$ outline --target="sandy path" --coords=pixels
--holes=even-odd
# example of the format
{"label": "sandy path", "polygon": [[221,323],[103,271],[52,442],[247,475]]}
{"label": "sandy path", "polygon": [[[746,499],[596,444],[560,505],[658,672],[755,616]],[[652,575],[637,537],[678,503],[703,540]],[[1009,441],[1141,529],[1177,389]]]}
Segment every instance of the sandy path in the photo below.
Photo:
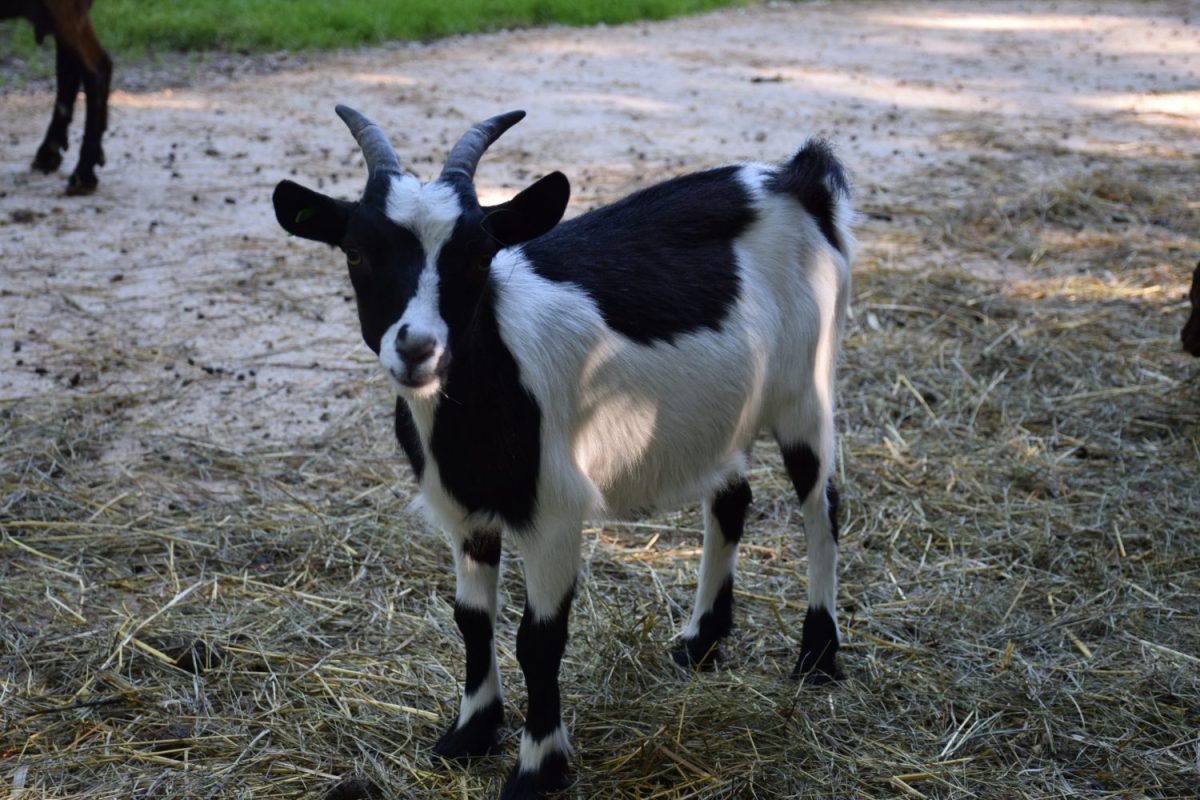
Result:
{"label": "sandy path", "polygon": [[[0,401],[72,392],[138,396],[124,407],[137,426],[117,456],[145,448],[138,431],[189,433],[221,443],[314,434],[369,394],[385,397],[359,335],[344,270],[325,248],[286,239],[273,220],[268,197],[277,180],[289,176],[349,198],[365,178],[354,144],[331,110],[338,101],[357,106],[389,131],[402,159],[424,178],[434,174],[449,142],[475,119],[518,106],[530,113],[485,159],[479,178],[485,203],[554,168],[573,179],[573,214],[665,174],[729,161],[782,158],[812,132],[831,137],[849,165],[866,211],[861,266],[945,267],[960,258],[952,251],[925,252],[912,244],[934,196],[941,205],[982,190],[953,169],[985,153],[1032,181],[1074,168],[1093,155],[1166,164],[1200,176],[1200,29],[1194,2],[920,3],[790,4],[734,11],[671,22],[586,30],[552,29],[462,38],[425,46],[397,46],[334,57],[301,69],[190,90],[114,94],[100,193],[84,199],[62,197],[65,174],[46,177],[27,171],[52,101],[46,93],[0,95]],[[1022,266],[974,257],[966,265],[985,274],[1014,277]]]}

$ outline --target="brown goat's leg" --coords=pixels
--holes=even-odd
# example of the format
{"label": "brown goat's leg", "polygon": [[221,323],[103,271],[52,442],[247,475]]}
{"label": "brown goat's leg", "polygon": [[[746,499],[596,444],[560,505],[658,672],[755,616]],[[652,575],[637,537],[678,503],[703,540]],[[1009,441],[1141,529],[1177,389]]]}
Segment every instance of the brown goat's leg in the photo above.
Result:
{"label": "brown goat's leg", "polygon": [[88,194],[94,191],[98,182],[95,173],[95,166],[104,164],[105,160],[101,141],[107,126],[107,107],[112,71],[111,59],[100,44],[85,8],[73,10],[69,7],[80,3],[63,3],[58,10],[53,10],[57,34],[61,42],[71,47],[77,55],[81,68],[81,76],[87,103],[84,135],[79,161],[68,183],[67,194]]}
{"label": "brown goat's leg", "polygon": [[43,141],[38,150],[32,165],[34,169],[47,173],[57,170],[62,163],[62,152],[68,148],[68,128],[72,119],[75,101],[80,87],[82,68],[78,58],[73,49],[56,36],[56,65],[57,93],[51,120]]}

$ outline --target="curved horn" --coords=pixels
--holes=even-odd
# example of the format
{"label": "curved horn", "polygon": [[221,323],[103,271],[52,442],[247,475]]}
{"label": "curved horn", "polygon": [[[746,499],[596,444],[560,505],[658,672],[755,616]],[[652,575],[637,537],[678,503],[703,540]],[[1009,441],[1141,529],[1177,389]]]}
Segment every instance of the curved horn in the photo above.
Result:
{"label": "curved horn", "polygon": [[370,177],[381,171],[393,171],[398,173],[402,171],[396,155],[383,131],[358,111],[340,104],[335,107],[335,111],[348,127],[360,146],[367,165]]}
{"label": "curved horn", "polygon": [[493,117],[477,124],[463,135],[451,151],[441,174],[442,178],[460,179],[464,177],[469,181],[473,180],[477,165],[485,150],[510,128],[526,116],[524,110],[517,110]]}

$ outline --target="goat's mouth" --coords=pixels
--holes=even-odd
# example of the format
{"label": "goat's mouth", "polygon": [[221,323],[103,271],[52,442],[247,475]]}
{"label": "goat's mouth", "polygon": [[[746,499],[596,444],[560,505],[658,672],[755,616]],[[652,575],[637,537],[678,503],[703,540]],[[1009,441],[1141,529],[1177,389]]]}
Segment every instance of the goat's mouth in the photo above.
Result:
{"label": "goat's mouth", "polygon": [[444,351],[436,362],[426,362],[413,367],[407,365],[399,369],[389,367],[388,372],[401,394],[414,397],[429,397],[439,390],[448,368],[449,360],[449,351]]}
{"label": "goat's mouth", "polygon": [[438,375],[430,374],[422,377],[415,377],[404,375],[399,376],[393,375],[397,383],[408,389],[418,390],[426,388],[439,381]]}

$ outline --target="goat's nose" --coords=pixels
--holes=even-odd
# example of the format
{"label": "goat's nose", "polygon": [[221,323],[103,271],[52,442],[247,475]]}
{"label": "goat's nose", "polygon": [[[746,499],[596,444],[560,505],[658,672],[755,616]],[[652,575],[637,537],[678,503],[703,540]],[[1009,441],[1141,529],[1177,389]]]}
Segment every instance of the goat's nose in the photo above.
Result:
{"label": "goat's nose", "polygon": [[436,340],[433,336],[412,335],[402,329],[401,333],[405,333],[405,336],[397,335],[394,345],[396,352],[407,365],[415,366],[423,363],[434,355],[436,351]]}

